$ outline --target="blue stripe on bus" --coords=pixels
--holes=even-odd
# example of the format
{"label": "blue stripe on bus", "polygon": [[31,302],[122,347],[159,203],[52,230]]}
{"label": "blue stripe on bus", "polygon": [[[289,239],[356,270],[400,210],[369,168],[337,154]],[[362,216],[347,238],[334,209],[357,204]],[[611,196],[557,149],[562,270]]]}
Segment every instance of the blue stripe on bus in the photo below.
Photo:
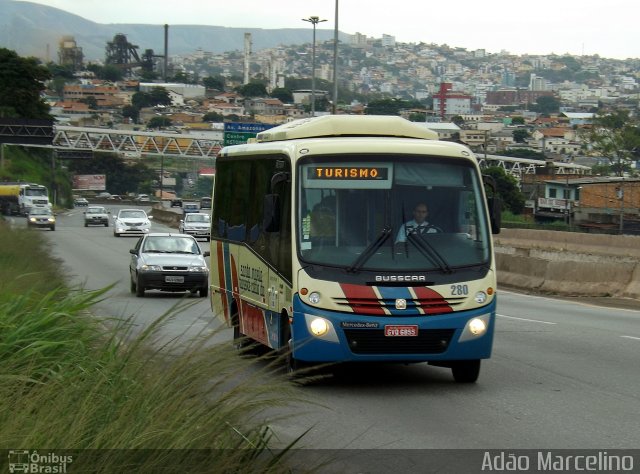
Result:
{"label": "blue stripe on bus", "polygon": [[229,243],[223,243],[223,254],[225,273],[224,277],[225,279],[225,286],[228,293],[230,293],[229,298],[229,303],[231,303],[232,296],[234,290],[232,284],[231,261],[229,249]]}
{"label": "blue stripe on bus", "polygon": [[[407,287],[376,287],[380,294],[382,299],[391,300],[404,299],[408,301],[414,299]],[[392,314],[405,315],[409,314],[407,310],[398,310],[390,305],[386,305],[386,307]],[[413,307],[412,310],[416,310]]]}

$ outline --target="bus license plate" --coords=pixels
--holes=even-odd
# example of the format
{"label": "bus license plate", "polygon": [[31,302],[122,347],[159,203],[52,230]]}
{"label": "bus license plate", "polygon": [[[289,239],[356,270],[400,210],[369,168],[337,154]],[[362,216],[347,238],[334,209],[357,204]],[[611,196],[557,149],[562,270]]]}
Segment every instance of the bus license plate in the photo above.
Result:
{"label": "bus license plate", "polygon": [[165,278],[165,282],[170,283],[184,283],[184,276],[166,276]]}
{"label": "bus license plate", "polygon": [[412,337],[418,335],[418,325],[388,325],[384,327],[384,332],[385,336],[392,337]]}

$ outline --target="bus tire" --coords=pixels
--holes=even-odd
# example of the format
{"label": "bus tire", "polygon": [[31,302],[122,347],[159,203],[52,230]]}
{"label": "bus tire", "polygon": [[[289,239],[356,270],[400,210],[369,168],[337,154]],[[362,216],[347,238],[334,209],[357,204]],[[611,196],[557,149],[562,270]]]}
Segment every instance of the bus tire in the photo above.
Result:
{"label": "bus tire", "polygon": [[241,334],[239,326],[239,316],[237,312],[238,311],[234,311],[231,316],[231,322],[233,329],[233,345],[236,350],[241,351],[246,344],[246,338]]}
{"label": "bus tire", "polygon": [[477,360],[472,360],[458,361],[453,364],[451,368],[453,377],[456,382],[461,383],[474,383],[477,381],[480,370],[481,362],[478,358]]}

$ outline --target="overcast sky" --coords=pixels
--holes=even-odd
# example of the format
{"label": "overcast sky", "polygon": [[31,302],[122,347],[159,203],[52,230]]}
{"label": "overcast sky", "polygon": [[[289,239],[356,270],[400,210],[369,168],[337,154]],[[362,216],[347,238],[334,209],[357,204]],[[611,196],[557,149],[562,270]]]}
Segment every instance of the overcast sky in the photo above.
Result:
{"label": "overcast sky", "polygon": [[[497,53],[504,50],[516,54],[582,54],[621,59],[640,58],[640,0],[539,0],[535,2],[523,2],[516,0],[455,0],[451,1],[411,0],[372,1],[352,0],[339,0],[339,31],[350,34],[359,33],[378,38],[385,34],[392,35],[400,42],[425,42],[465,48],[469,50],[484,49],[489,53]],[[319,24],[318,28],[335,29],[335,0],[175,0],[32,0],[30,1],[62,9],[98,23],[186,24],[260,28],[299,28],[311,25],[302,22],[302,18],[317,16],[328,21]]]}

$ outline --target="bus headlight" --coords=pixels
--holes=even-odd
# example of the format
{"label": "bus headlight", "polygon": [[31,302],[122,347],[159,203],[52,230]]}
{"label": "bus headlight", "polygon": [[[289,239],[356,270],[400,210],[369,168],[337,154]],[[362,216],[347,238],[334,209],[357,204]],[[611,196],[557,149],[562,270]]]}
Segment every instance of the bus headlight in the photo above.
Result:
{"label": "bus headlight", "polygon": [[472,334],[477,336],[482,334],[486,331],[487,327],[485,323],[482,319],[477,318],[473,318],[469,323],[469,329]]}
{"label": "bus headlight", "polygon": [[487,294],[483,291],[478,291],[475,295],[475,302],[481,304],[485,303],[485,302],[487,299]]}
{"label": "bus headlight", "polygon": [[491,314],[486,314],[477,316],[469,320],[466,324],[459,339],[459,342],[462,342],[479,338],[486,334],[489,326],[490,318]]}
{"label": "bus headlight", "polygon": [[332,323],[328,320],[318,316],[304,313],[304,317],[308,332],[313,336],[324,341],[338,343],[339,341],[338,336]]}
{"label": "bus headlight", "polygon": [[319,304],[320,300],[320,295],[319,293],[314,291],[315,292],[310,293],[308,298],[310,303],[315,304]]}
{"label": "bus headlight", "polygon": [[316,318],[311,321],[310,328],[312,334],[318,337],[325,335],[329,331],[329,326],[327,321],[321,318]]}

